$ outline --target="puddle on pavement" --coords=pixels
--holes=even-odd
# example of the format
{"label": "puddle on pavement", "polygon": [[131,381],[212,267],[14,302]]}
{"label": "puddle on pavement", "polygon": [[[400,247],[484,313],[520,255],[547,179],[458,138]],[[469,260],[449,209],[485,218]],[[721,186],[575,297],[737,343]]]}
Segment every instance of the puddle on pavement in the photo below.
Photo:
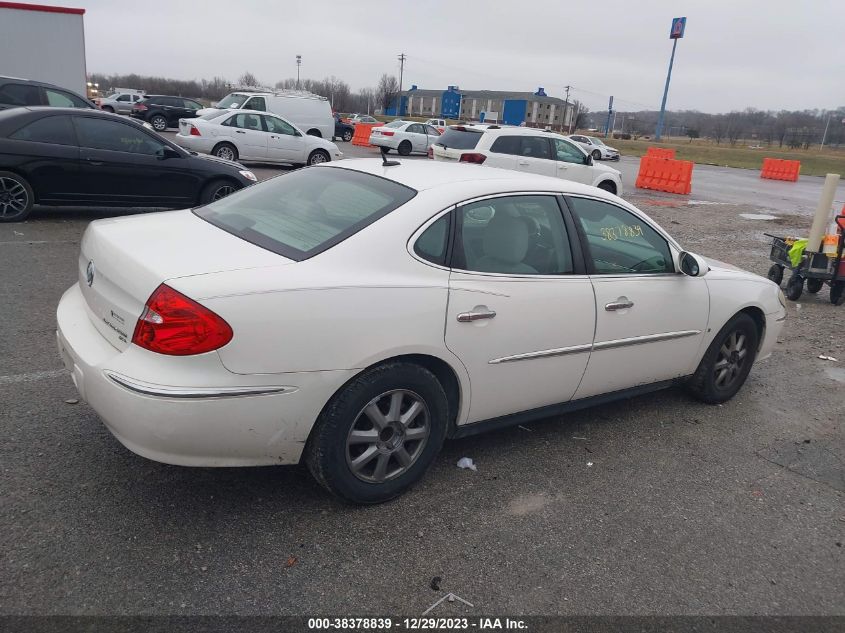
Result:
{"label": "puddle on pavement", "polygon": [[833,380],[841,383],[845,383],[845,368],[831,367],[826,367],[825,370],[826,375]]}
{"label": "puddle on pavement", "polygon": [[740,213],[739,216],[740,217],[751,220],[765,220],[769,221],[778,219],[778,217],[773,215],[767,214]]}

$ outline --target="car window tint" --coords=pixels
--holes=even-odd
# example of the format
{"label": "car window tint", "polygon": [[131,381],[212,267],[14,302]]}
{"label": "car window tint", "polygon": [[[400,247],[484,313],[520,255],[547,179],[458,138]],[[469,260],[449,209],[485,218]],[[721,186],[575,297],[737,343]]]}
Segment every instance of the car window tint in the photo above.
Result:
{"label": "car window tint", "polygon": [[238,114],[228,119],[224,124],[228,126],[259,131],[263,131],[260,119],[260,115],[252,114],[245,114]]}
{"label": "car window tint", "polygon": [[43,117],[19,129],[10,135],[11,139],[66,145],[76,145],[76,140],[72,125],[68,116],[60,115]]}
{"label": "car window tint", "polygon": [[675,271],[668,242],[655,230],[632,213],[618,206],[599,200],[569,196],[568,200],[585,235],[589,251],[588,258],[592,261],[594,272],[598,274],[618,274],[671,273]]}
{"label": "car window tint", "polygon": [[81,147],[147,155],[154,155],[163,149],[164,145],[147,134],[131,125],[122,122],[90,117],[76,117],[74,120],[79,141]]}
{"label": "car window tint", "polygon": [[49,105],[55,107],[66,107],[87,108],[89,107],[87,103],[78,97],[66,92],[46,88],[45,92],[47,99]]}
{"label": "car window tint", "polygon": [[10,83],[0,87],[0,103],[17,106],[32,106],[42,105],[40,89],[36,86]]}
{"label": "car window tint", "polygon": [[291,125],[284,121],[275,117],[267,116],[263,116],[263,118],[267,132],[296,136],[296,131]]}
{"label": "car window tint", "polygon": [[490,149],[490,152],[513,155],[519,155],[521,152],[521,144],[520,137],[514,136],[499,136],[493,143]]}
{"label": "car window tint", "polygon": [[201,104],[191,100],[183,99],[184,107],[190,110],[198,110],[202,108]]}
{"label": "car window tint", "polygon": [[481,130],[474,130],[451,128],[446,128],[445,132],[437,140],[436,144],[447,148],[460,149],[475,149],[482,136]]}
{"label": "car window tint", "polygon": [[510,274],[530,274],[553,275],[569,274],[573,272],[573,260],[570,244],[559,205],[554,196],[510,196],[474,202],[459,209],[459,235],[455,242],[459,246],[454,267],[471,271]]}
{"label": "car window tint", "polygon": [[555,151],[555,156],[556,160],[566,162],[580,164],[584,164],[585,156],[584,152],[579,149],[573,144],[561,139],[552,139],[552,143]]}
{"label": "car window tint", "polygon": [[446,214],[437,220],[427,228],[417,240],[414,246],[414,252],[425,260],[442,265],[445,263],[448,239],[450,214]]}
{"label": "car window tint", "polygon": [[300,169],[267,181],[256,187],[250,187],[194,211],[197,215],[224,230],[252,243],[297,261],[309,258],[341,242],[407,202],[417,194],[415,190],[384,178],[340,168],[327,167]]}
{"label": "car window tint", "polygon": [[525,157],[544,159],[551,159],[549,139],[544,137],[527,136],[521,138],[521,155]]}
{"label": "car window tint", "polygon": [[126,94],[121,94],[114,100],[121,102],[126,102],[130,101],[130,95]]}
{"label": "car window tint", "polygon": [[398,120],[390,122],[384,125],[384,127],[393,128],[400,128],[408,124],[407,123],[407,122],[399,120]]}
{"label": "car window tint", "polygon": [[266,102],[264,97],[252,97],[244,104],[243,109],[248,109],[262,111],[266,111]]}

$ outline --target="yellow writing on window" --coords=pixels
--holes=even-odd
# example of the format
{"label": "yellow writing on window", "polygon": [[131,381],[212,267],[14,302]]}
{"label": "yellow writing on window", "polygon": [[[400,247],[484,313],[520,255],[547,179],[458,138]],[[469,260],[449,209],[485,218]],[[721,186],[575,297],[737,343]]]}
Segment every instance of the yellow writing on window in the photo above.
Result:
{"label": "yellow writing on window", "polygon": [[643,231],[641,225],[626,225],[622,224],[608,227],[601,227],[600,231],[603,239],[610,241],[616,240],[622,238],[635,238],[643,236]]}

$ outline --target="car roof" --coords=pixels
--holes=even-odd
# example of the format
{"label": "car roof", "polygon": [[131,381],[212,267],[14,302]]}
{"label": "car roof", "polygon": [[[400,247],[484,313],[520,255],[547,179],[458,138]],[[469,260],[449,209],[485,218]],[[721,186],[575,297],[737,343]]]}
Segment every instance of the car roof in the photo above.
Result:
{"label": "car roof", "polygon": [[[323,165],[319,167],[347,169],[362,172],[389,179],[418,191],[428,190],[472,181],[476,183],[484,181],[489,182],[491,192],[512,191],[518,188],[526,190],[555,191],[563,193],[580,194],[613,199],[611,194],[591,186],[562,179],[491,167],[430,160],[405,160],[394,166],[384,166],[381,159],[348,159]],[[506,188],[501,187],[507,182]]]}
{"label": "car roof", "polygon": [[0,76],[0,82],[11,81],[45,87],[55,88],[63,90],[69,90],[62,87],[51,83],[37,80],[7,76]]}

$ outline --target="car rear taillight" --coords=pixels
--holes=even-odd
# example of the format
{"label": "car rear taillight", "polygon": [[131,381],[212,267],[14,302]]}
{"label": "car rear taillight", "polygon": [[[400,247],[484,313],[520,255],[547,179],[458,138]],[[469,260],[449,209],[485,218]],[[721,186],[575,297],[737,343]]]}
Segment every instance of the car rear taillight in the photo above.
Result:
{"label": "car rear taillight", "polygon": [[487,158],[484,154],[476,153],[462,153],[459,159],[459,162],[463,162],[475,164],[483,164]]}
{"label": "car rear taillight", "polygon": [[429,159],[433,159],[433,147],[429,147],[427,151],[427,156]]}
{"label": "car rear taillight", "polygon": [[193,136],[202,136],[199,130],[196,126],[192,125],[190,125],[190,135]]}
{"label": "car rear taillight", "polygon": [[385,136],[392,136],[396,133],[392,131],[381,131],[380,133]]}
{"label": "car rear taillight", "polygon": [[161,354],[181,356],[199,354],[215,350],[229,343],[234,335],[228,323],[215,313],[165,284],[161,284],[152,294],[146,303],[144,311],[138,320],[131,341],[140,347]]}
{"label": "car rear taillight", "polygon": [[133,106],[133,110],[136,111],[145,111],[148,109],[146,105],[141,104],[137,104]]}

